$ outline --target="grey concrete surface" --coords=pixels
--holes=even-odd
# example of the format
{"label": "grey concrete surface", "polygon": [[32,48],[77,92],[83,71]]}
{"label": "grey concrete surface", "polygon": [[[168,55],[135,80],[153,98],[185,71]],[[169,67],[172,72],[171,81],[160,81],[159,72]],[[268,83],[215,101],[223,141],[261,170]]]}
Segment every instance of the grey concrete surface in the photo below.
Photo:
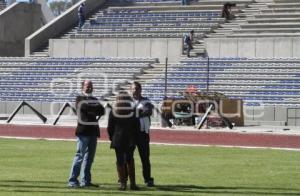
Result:
{"label": "grey concrete surface", "polygon": [[29,35],[34,32],[38,29],[43,25],[41,8],[42,7],[38,4],[18,3],[14,3],[0,14],[0,56],[24,56],[24,39]]}
{"label": "grey concrete surface", "polygon": [[300,37],[275,37],[273,38],[214,38],[209,38],[205,39],[205,44],[209,57],[251,57],[249,58],[258,57],[300,57]]}
{"label": "grey concrete surface", "polygon": [[96,9],[100,7],[106,1],[104,0],[81,0],[58,17],[51,21],[41,28],[37,30],[37,31],[30,35],[25,39],[25,56],[28,56],[37,49],[44,45],[46,43],[47,43],[50,38],[53,38],[59,35],[70,28],[75,24],[78,22],[78,15],[77,10],[81,3],[85,3],[86,4],[85,9],[86,13],[88,14],[92,12]]}
{"label": "grey concrete surface", "polygon": [[49,46],[49,52],[50,56],[55,57],[118,57],[149,57],[158,58],[160,62],[164,62],[165,57],[169,57],[169,62],[176,62],[180,61],[182,42],[181,38],[160,38],[138,39],[140,38],[132,39],[123,39],[118,39],[51,39]]}
{"label": "grey concrete surface", "polygon": [[[281,125],[296,126],[300,126],[300,108],[294,109],[290,106],[288,110],[286,106],[266,106],[262,107],[252,106],[243,106],[245,126],[256,125]],[[46,116],[55,116],[58,114],[65,103],[51,102],[53,103],[45,102],[27,102],[30,104],[37,110]],[[7,116],[11,114],[16,109],[20,102],[5,102],[1,101],[0,104],[0,116]],[[34,113],[26,106],[21,110],[19,111],[18,115],[31,115]],[[63,115],[74,115],[68,108]]]}

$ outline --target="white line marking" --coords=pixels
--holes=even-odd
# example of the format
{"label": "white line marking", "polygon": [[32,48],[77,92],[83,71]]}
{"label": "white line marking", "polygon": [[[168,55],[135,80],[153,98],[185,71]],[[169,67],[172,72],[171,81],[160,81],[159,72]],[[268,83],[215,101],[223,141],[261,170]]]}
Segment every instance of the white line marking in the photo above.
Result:
{"label": "white line marking", "polygon": [[[296,151],[300,151],[300,148],[289,148],[271,147],[264,147],[250,146],[246,146],[222,145],[212,145],[194,144],[182,144],[164,143],[154,142],[150,142],[150,144],[157,145],[174,146],[178,146],[197,147],[213,147],[232,148],[253,149],[264,149],[279,150]],[[46,138],[28,137],[20,137],[4,136],[0,136],[0,138],[7,139],[14,139],[33,140],[38,140],[57,141],[76,141],[76,139],[69,139],[51,138]],[[104,143],[110,143],[110,141],[106,140],[101,140],[97,142]]]}

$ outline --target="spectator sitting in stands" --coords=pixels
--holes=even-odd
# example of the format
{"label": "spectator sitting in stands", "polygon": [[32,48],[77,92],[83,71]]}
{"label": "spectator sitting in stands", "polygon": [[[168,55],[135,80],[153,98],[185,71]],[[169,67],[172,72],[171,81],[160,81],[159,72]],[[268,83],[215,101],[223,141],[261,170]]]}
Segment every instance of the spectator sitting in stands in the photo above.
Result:
{"label": "spectator sitting in stands", "polygon": [[231,8],[236,6],[236,4],[227,2],[227,3],[224,4],[222,11],[222,18],[225,18],[227,20],[231,20],[235,18],[235,16],[232,12]]}
{"label": "spectator sitting in stands", "polygon": [[193,42],[194,34],[194,30],[191,30],[188,35],[187,33],[184,37],[184,47],[187,47],[187,57],[190,57],[190,52],[193,48]]}

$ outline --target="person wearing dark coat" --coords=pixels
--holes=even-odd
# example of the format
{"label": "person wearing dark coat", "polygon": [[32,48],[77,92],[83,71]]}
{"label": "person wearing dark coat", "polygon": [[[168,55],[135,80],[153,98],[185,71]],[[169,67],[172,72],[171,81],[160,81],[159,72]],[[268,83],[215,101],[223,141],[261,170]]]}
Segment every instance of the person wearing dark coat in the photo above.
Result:
{"label": "person wearing dark coat", "polygon": [[136,144],[138,125],[137,119],[134,114],[133,104],[132,100],[129,94],[121,92],[117,97],[115,106],[112,109],[109,115],[107,131],[110,139],[111,143],[110,147],[114,149],[115,151],[117,162],[117,170],[119,178],[120,186],[119,190],[126,190],[127,186],[127,173],[130,181],[130,190],[138,190],[135,179],[135,169],[134,160],[133,156]]}
{"label": "person wearing dark coat", "polygon": [[226,19],[227,20],[234,20],[232,19],[236,18],[231,9],[236,6],[236,4],[227,2],[227,4],[226,2],[223,6],[222,13],[221,17]]}
{"label": "person wearing dark coat", "polygon": [[[93,88],[92,82],[89,80],[85,80],[82,84],[82,94],[76,97],[76,110],[78,118],[78,123],[76,129],[75,134],[77,138],[77,148],[76,152],[71,169],[70,178],[69,176],[68,185],[70,187],[79,187],[77,186],[86,187],[97,187],[98,185],[91,183],[91,169],[94,158],[96,152],[97,142],[97,138],[100,137],[100,131],[98,121],[105,112],[104,108],[99,102],[96,97],[92,96]],[[77,178],[81,172],[81,168],[83,170],[80,184]]]}
{"label": "person wearing dark coat", "polygon": [[79,6],[78,11],[78,19],[79,21],[78,26],[78,30],[82,30],[81,29],[84,24],[85,19],[84,14],[85,11],[84,10],[85,4],[83,3]]}
{"label": "person wearing dark coat", "polygon": [[194,30],[191,30],[188,35],[187,33],[184,37],[184,44],[187,48],[187,57],[190,57],[190,51],[195,48],[193,47],[194,35]]}
{"label": "person wearing dark coat", "polygon": [[150,151],[150,129],[151,121],[150,117],[152,114],[154,106],[153,105],[147,97],[142,96],[142,87],[140,83],[136,81],[134,81],[131,86],[131,90],[132,96],[134,103],[134,107],[137,119],[138,119],[138,123],[137,146],[138,150],[142,164],[142,171],[145,184],[149,187],[153,187],[154,185],[154,179],[151,175]]}

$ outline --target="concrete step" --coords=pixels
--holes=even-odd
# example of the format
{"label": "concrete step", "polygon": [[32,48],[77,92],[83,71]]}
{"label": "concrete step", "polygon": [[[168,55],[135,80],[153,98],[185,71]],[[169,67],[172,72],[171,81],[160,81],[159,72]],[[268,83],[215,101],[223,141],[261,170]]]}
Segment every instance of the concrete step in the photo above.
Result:
{"label": "concrete step", "polygon": [[259,10],[263,13],[275,13],[273,12],[280,13],[298,13],[300,12],[300,8],[275,8],[271,9],[265,9]]}
{"label": "concrete step", "polygon": [[225,36],[228,37],[243,37],[247,38],[252,37],[252,38],[269,37],[300,37],[300,33],[299,32],[295,33],[277,33],[275,32],[271,33],[267,32],[269,33],[235,33],[227,35]]}
{"label": "concrete step", "polygon": [[272,0],[276,3],[294,3],[298,2],[298,0]]}
{"label": "concrete step", "polygon": [[[194,53],[201,54],[205,52],[206,50],[206,48],[204,47],[200,48],[195,48],[190,51],[190,53]],[[184,51],[183,54],[186,54],[186,51]]]}
{"label": "concrete step", "polygon": [[208,38],[222,38],[226,37],[227,34],[223,33],[213,33],[206,36]]}
{"label": "concrete step", "polygon": [[233,29],[218,29],[213,31],[216,33],[220,33],[225,34],[229,32],[233,32]]}
{"label": "concrete step", "polygon": [[247,22],[251,24],[256,23],[260,24],[263,23],[288,23],[299,22],[299,18],[256,18],[252,19],[247,19]]}
{"label": "concrete step", "polygon": [[237,24],[246,22],[247,20],[243,18],[235,18],[234,20],[230,20],[226,23],[223,24],[233,24],[237,23]]}
{"label": "concrete step", "polygon": [[279,33],[295,33],[300,32],[300,28],[257,28],[253,29],[234,29],[233,32],[236,33],[255,33],[253,32],[259,33],[268,32],[272,33],[270,32]]}
{"label": "concrete step", "polygon": [[289,22],[291,23],[285,22],[277,23],[263,24],[265,23],[261,24],[259,23],[253,24],[249,23],[241,24],[241,28],[245,29],[260,28],[290,28],[288,29],[293,28],[300,28],[300,21],[296,22]]}
{"label": "concrete step", "polygon": [[275,18],[273,19],[278,18],[276,19],[281,18],[298,18],[300,17],[300,13],[262,13],[258,15],[255,15],[255,18],[273,18],[271,19]]}
{"label": "concrete step", "polygon": [[226,24],[221,24],[220,27],[223,28],[235,28],[240,26],[240,24],[236,23],[224,23]]}
{"label": "concrete step", "polygon": [[298,2],[296,3],[276,3],[268,4],[267,6],[270,8],[300,8],[300,3]]}
{"label": "concrete step", "polygon": [[252,14],[243,13],[238,13],[234,15],[238,18],[243,18],[250,17],[248,16],[253,14],[251,13]]}
{"label": "concrete step", "polygon": [[242,10],[243,12],[243,17],[244,17],[255,14],[260,13],[261,13],[261,11],[257,9],[252,9],[254,10],[250,9],[246,9],[248,10]]}
{"label": "concrete step", "polygon": [[254,4],[250,4],[246,7],[249,8],[253,8],[257,9],[266,8],[268,7],[266,3],[256,3]]}
{"label": "concrete step", "polygon": [[47,53],[43,52],[34,52],[34,53],[29,56],[32,57],[49,57],[48,51]]}

